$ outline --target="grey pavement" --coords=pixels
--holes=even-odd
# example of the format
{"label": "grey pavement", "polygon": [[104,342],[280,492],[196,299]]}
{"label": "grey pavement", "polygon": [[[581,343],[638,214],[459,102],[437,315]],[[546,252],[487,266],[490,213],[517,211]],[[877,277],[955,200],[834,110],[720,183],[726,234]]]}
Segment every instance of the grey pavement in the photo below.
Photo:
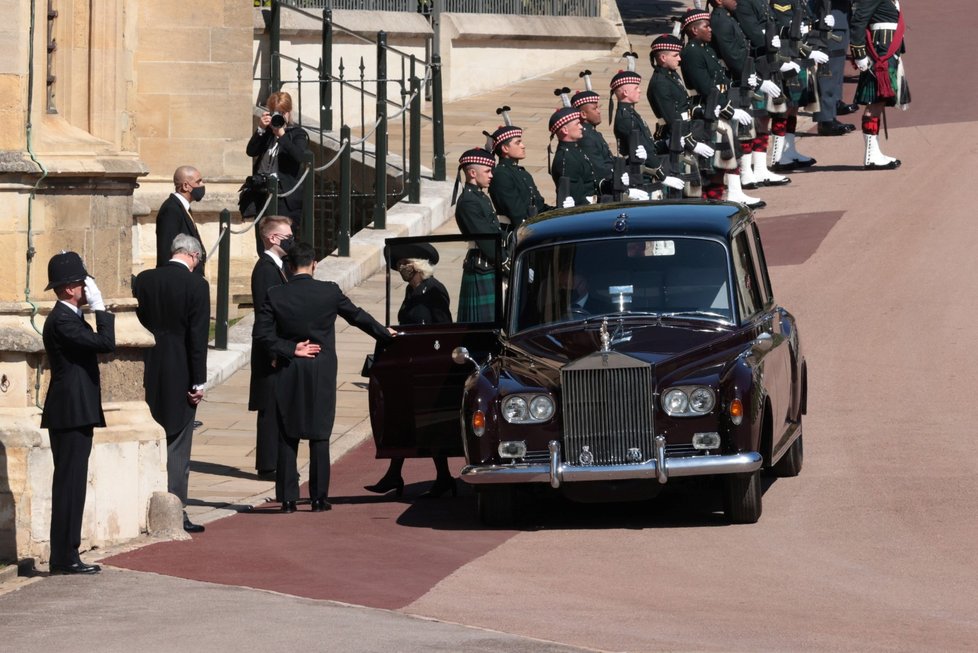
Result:
{"label": "grey pavement", "polygon": [[60,576],[23,582],[19,590],[0,595],[0,629],[3,650],[21,653],[45,653],[58,650],[107,653],[190,651],[276,651],[285,650],[361,652],[421,651],[558,653],[588,650],[476,628],[408,616],[400,613],[299,598],[275,593],[129,571],[105,570],[97,578]]}

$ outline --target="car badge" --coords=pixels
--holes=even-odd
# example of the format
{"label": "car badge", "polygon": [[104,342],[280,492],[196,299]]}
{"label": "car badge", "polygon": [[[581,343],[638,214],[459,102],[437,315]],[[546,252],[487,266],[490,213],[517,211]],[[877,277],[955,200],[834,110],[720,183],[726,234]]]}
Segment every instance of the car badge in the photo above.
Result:
{"label": "car badge", "polygon": [[436,341],[435,339],[433,347],[436,351],[440,350],[440,343],[437,339]]}
{"label": "car badge", "polygon": [[611,339],[608,330],[608,321],[606,317],[602,321],[600,329],[601,351],[602,353],[606,353],[610,351],[610,343]]}
{"label": "car badge", "polygon": [[594,456],[590,451],[588,445],[584,445],[581,452],[579,456],[579,461],[582,466],[588,466],[593,465],[594,461]]}
{"label": "car badge", "polygon": [[626,458],[629,463],[640,463],[642,460],[642,455],[640,449],[636,447],[631,447],[633,448],[629,448],[627,453]]}
{"label": "car badge", "polygon": [[626,213],[622,212],[617,218],[614,224],[614,231],[621,233],[627,230],[628,225],[627,220],[628,217]]}

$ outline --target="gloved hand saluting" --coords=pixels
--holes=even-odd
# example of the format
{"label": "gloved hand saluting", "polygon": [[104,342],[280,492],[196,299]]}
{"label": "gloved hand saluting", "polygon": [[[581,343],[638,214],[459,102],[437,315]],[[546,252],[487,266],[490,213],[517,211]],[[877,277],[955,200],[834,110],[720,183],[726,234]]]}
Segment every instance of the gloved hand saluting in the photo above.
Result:
{"label": "gloved hand saluting", "polygon": [[662,182],[663,185],[676,190],[682,190],[685,186],[685,182],[677,177],[670,176],[666,176]]}
{"label": "gloved hand saluting", "polygon": [[562,203],[562,208],[570,208],[575,206],[575,202],[572,196],[567,196]]}
{"label": "gloved hand saluting", "polygon": [[780,96],[782,92],[780,88],[773,81],[769,80],[765,80],[761,82],[760,88],[761,92],[767,95],[772,98],[776,98]]}
{"label": "gloved hand saluting", "polygon": [[638,145],[634,153],[636,158],[643,161],[648,158],[646,149],[642,145]]}
{"label": "gloved hand saluting", "polygon": [[733,115],[733,119],[739,123],[744,126],[750,125],[753,121],[751,114],[746,111],[738,108],[734,110]]}
{"label": "gloved hand saluting", "polygon": [[91,309],[95,311],[105,311],[105,306],[103,297],[94,280],[91,276],[86,276],[84,283],[86,300]]}
{"label": "gloved hand saluting", "polygon": [[825,53],[818,50],[814,50],[809,54],[808,58],[820,65],[828,62],[829,56]]}
{"label": "gloved hand saluting", "polygon": [[705,143],[696,143],[693,149],[694,153],[702,157],[710,157],[714,155],[715,149]]}

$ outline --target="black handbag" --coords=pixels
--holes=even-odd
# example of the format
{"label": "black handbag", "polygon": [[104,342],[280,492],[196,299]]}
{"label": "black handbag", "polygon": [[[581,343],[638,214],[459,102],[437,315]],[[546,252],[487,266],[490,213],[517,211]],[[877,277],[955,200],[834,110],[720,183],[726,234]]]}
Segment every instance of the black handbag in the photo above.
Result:
{"label": "black handbag", "polygon": [[361,377],[369,378],[371,369],[373,365],[374,361],[374,354],[367,354],[366,356],[360,373]]}

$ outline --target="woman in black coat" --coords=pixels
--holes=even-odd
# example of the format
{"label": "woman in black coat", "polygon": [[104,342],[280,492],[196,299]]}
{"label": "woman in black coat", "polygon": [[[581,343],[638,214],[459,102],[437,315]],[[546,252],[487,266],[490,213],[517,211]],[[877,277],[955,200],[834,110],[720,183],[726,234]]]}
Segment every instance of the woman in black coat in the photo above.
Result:
{"label": "woman in black coat", "polygon": [[[452,322],[449,295],[444,285],[433,277],[433,267],[439,260],[437,251],[426,242],[392,247],[390,255],[391,267],[397,270],[407,284],[404,299],[398,312],[398,323],[402,325],[411,324],[436,324]],[[457,492],[455,480],[451,475],[446,455],[433,455],[436,472],[436,481],[421,497],[436,498],[451,490],[453,497]],[[386,473],[376,484],[363,486],[369,491],[381,494],[394,490],[399,497],[403,493],[404,483],[401,473],[404,461],[403,457],[393,457]]]}
{"label": "woman in black coat", "polygon": [[[268,195],[267,184],[275,182],[271,175],[276,175],[280,195],[277,214],[292,217],[294,234],[301,233],[299,226],[302,215],[304,194],[301,187],[287,196],[280,196],[294,189],[302,175],[302,160],[308,150],[308,135],[302,127],[292,124],[292,98],[288,93],[279,91],[270,95],[266,102],[267,110],[260,116],[258,129],[248,142],[246,152],[253,160],[252,176],[241,190],[242,194],[239,206],[243,217],[255,217],[263,207]],[[263,250],[260,237],[256,232],[259,256]],[[260,182],[261,178],[267,180],[263,186]]]}

